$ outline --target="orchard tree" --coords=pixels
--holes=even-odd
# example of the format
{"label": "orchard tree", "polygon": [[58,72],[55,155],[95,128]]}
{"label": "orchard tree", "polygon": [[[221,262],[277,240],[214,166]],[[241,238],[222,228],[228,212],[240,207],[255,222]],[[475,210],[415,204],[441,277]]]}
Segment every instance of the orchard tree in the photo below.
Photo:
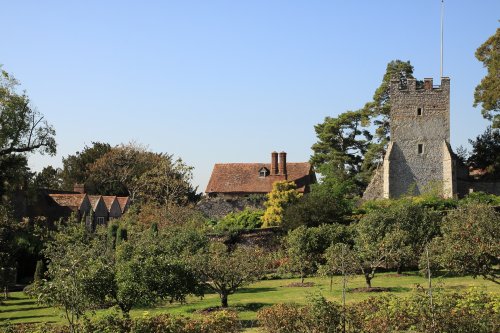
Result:
{"label": "orchard tree", "polygon": [[191,259],[192,268],[206,287],[219,295],[222,308],[228,307],[228,296],[235,293],[238,289],[255,281],[264,273],[266,262],[264,254],[260,249],[255,248],[239,247],[230,252],[224,244],[220,243],[211,243],[207,251],[201,251]]}
{"label": "orchard tree", "polygon": [[284,212],[287,207],[296,203],[303,196],[297,191],[295,182],[291,181],[278,181],[273,184],[273,189],[267,196],[268,200],[264,204],[266,209],[262,217],[263,227],[277,226],[281,224]]}
{"label": "orchard tree", "polygon": [[367,288],[372,288],[371,280],[375,277],[377,269],[385,263],[392,260],[401,243],[397,231],[388,226],[382,221],[364,217],[356,224],[356,233],[354,250],[356,265],[359,271],[364,275]]}
{"label": "orchard tree", "polygon": [[318,252],[319,244],[318,236],[314,229],[301,226],[291,231],[290,231],[285,239],[285,244],[287,259],[286,267],[292,272],[299,273],[301,279],[301,283],[304,283],[304,280],[307,275],[313,273],[317,265],[320,255]]}
{"label": "orchard tree", "polygon": [[29,98],[25,92],[19,93],[17,90],[19,83],[15,78],[4,70],[1,70],[0,75],[0,157],[14,154],[36,152],[43,154],[55,155],[56,151],[55,132],[54,128],[45,120],[43,115],[32,106]]}
{"label": "orchard tree", "polygon": [[442,236],[433,240],[431,247],[437,254],[437,260],[441,267],[463,275],[481,276],[485,279],[500,284],[497,266],[500,262],[500,215],[493,207],[482,204],[469,204],[450,211],[445,218],[441,228],[442,232]]}
{"label": "orchard tree", "polygon": [[43,304],[60,308],[63,312],[72,332],[76,332],[76,325],[85,312],[104,303],[106,297],[112,289],[113,283],[113,270],[111,262],[106,254],[106,241],[91,233],[83,224],[80,224],[72,219],[67,226],[60,226],[60,230],[53,236],[53,240],[48,243],[44,253],[49,262],[46,275],[48,279],[34,285],[31,293]]}
{"label": "orchard tree", "polygon": [[487,70],[487,74],[476,87],[474,95],[474,107],[481,105],[483,117],[491,121],[492,121],[492,128],[500,128],[500,99],[500,28],[497,28],[496,33],[487,39],[476,51],[475,56],[483,65]]}
{"label": "orchard tree", "polygon": [[111,296],[126,318],[132,308],[138,306],[147,306],[152,305],[161,300],[178,301],[184,301],[187,295],[192,294],[200,296],[203,292],[196,276],[183,259],[181,253],[186,249],[176,252],[172,251],[172,245],[173,237],[165,237],[149,230],[145,230],[136,237],[117,245],[116,263],[114,285]]}

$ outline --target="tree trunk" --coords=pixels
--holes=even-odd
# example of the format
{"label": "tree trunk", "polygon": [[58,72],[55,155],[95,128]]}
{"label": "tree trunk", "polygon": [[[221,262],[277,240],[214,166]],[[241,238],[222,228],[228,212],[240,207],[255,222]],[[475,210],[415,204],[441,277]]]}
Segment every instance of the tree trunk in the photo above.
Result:
{"label": "tree trunk", "polygon": [[227,308],[228,306],[228,295],[226,294],[222,294],[220,295],[221,303],[221,307],[223,308]]}
{"label": "tree trunk", "polygon": [[371,288],[372,286],[371,287],[371,282],[372,276],[371,278],[370,274],[365,274],[365,280],[367,287],[367,288]]}
{"label": "tree trunk", "polygon": [[301,275],[301,284],[305,283],[304,282],[304,277],[305,279],[303,272]]}
{"label": "tree trunk", "polygon": [[399,262],[397,266],[397,274],[400,275],[402,274],[402,266]]}
{"label": "tree trunk", "polygon": [[333,286],[333,276],[334,275],[330,276],[330,292],[332,292]]}

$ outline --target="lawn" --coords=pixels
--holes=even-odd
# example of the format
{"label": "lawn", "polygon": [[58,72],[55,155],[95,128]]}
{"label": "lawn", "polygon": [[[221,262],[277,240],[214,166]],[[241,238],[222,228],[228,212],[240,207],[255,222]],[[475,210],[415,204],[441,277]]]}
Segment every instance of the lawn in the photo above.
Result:
{"label": "lawn", "polygon": [[[237,308],[241,319],[248,332],[256,331],[256,314],[259,309],[276,303],[287,302],[306,303],[309,296],[320,293],[330,300],[340,301],[341,296],[340,283],[340,277],[334,277],[333,292],[329,290],[329,279],[316,277],[306,279],[306,282],[314,282],[314,287],[287,287],[291,282],[298,282],[298,279],[264,280],[253,284],[229,297],[229,306]],[[21,292],[11,293],[11,298],[0,306],[0,325],[9,321],[13,323],[28,322],[65,322],[57,309],[37,306],[36,301],[28,298]],[[208,294],[202,299],[192,297],[188,299],[186,304],[165,304],[150,308],[136,309],[131,312],[131,316],[143,316],[146,312],[152,315],[166,312],[179,315],[198,316],[198,310],[219,305],[218,295]],[[426,286],[427,280],[416,274],[412,274],[401,276],[389,273],[384,273],[376,276],[372,282],[372,286],[390,288],[390,293],[402,296],[407,295],[413,291],[418,284]],[[450,290],[460,290],[475,286],[483,289],[488,292],[500,294],[500,285],[481,279],[483,278],[474,279],[470,277],[446,277],[433,279],[434,287]],[[347,301],[352,302],[383,294],[384,293],[371,293],[349,292],[347,296]],[[364,287],[364,277],[356,276],[349,281],[348,288]],[[111,310],[105,310],[90,315],[100,316]]]}

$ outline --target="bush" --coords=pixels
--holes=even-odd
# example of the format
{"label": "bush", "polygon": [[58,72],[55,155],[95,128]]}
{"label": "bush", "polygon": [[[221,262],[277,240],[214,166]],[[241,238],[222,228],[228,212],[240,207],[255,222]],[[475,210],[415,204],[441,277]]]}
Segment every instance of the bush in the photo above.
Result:
{"label": "bush", "polygon": [[227,215],[223,218],[216,224],[214,229],[219,232],[226,231],[232,231],[251,230],[260,228],[262,224],[261,218],[264,212],[261,210],[253,210],[246,207],[243,211],[239,212],[233,212]]}
{"label": "bush", "polygon": [[[452,332],[457,333],[492,333],[500,331],[500,296],[492,295],[474,289],[465,292],[445,293],[436,293],[433,300],[433,310],[430,309],[428,295],[420,291],[407,298],[393,296],[373,297],[366,300],[348,305],[346,311],[346,332],[353,333],[427,332],[434,333]],[[341,332],[341,325],[342,311],[340,305],[327,301],[321,297],[316,297],[310,305],[302,306],[291,304],[277,304],[258,312],[258,319],[265,332]]]}
{"label": "bush", "polygon": [[[152,317],[145,316],[139,319],[129,319],[120,317],[118,314],[110,314],[97,320],[93,321],[86,319],[78,328],[78,332],[83,333],[231,333],[240,331],[240,324],[236,313],[227,311],[219,311],[217,312],[194,319],[172,316],[168,314],[164,314]],[[48,324],[39,325],[31,324],[20,324],[16,325],[8,325],[0,329],[0,333],[65,333],[69,332],[69,328],[65,326],[59,326]]]}

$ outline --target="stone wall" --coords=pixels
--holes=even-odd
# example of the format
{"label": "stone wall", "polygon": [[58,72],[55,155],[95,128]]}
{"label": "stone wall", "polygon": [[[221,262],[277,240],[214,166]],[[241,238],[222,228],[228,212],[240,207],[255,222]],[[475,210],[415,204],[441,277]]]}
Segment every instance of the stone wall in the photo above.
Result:
{"label": "stone wall", "polygon": [[255,209],[264,209],[265,196],[260,197],[246,197],[224,198],[218,197],[214,198],[206,197],[202,198],[197,205],[197,209],[205,216],[211,219],[219,219],[223,217],[232,212],[236,212],[244,210],[246,206],[247,207]]}
{"label": "stone wall", "polygon": [[363,194],[362,200],[364,201],[369,200],[373,200],[383,198],[383,180],[384,168],[385,167],[381,166],[375,170],[374,175],[371,180]]}

